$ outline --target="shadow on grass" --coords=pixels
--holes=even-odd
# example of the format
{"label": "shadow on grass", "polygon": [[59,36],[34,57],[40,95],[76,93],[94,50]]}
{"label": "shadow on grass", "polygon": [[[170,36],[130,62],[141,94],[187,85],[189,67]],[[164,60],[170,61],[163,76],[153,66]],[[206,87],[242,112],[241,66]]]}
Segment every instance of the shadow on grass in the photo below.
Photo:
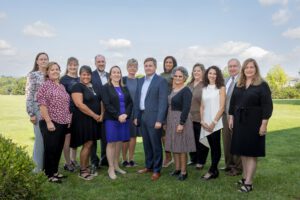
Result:
{"label": "shadow on grass", "polygon": [[273,103],[276,104],[281,104],[296,105],[300,105],[300,99],[273,99]]}

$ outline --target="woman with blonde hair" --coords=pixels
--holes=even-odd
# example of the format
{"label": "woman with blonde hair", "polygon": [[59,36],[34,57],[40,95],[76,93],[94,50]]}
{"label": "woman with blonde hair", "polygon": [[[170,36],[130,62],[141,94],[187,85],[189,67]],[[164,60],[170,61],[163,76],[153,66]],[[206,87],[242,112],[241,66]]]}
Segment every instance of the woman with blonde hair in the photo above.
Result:
{"label": "woman with blonde hair", "polygon": [[257,164],[257,157],[265,157],[265,136],[267,129],[268,121],[272,114],[273,106],[270,89],[267,83],[262,78],[260,74],[258,65],[255,59],[250,58],[244,61],[241,71],[241,75],[236,87],[235,87],[231,98],[229,112],[229,126],[233,131],[231,147],[231,154],[241,156],[243,171],[243,178],[236,183],[241,185],[239,192],[250,192],[253,188],[252,184]]}

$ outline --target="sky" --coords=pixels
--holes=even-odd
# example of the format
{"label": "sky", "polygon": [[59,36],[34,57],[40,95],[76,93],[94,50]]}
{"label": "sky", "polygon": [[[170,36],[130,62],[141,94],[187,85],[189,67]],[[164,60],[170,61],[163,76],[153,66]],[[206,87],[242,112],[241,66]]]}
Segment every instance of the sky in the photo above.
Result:
{"label": "sky", "polygon": [[158,73],[162,72],[162,63],[165,56],[172,55],[177,59],[178,65],[185,66],[190,72],[193,65],[197,62],[203,63],[207,67],[214,65],[224,68],[230,58],[238,58],[241,62],[250,57],[256,59],[264,76],[275,65],[281,65],[290,77],[300,77],[300,0],[168,0],[87,0],[83,1],[69,0],[60,1],[56,0],[41,1],[33,0],[20,1],[12,0],[0,0],[0,75],[20,77],[26,75],[33,67],[35,56],[40,52],[47,52],[51,61],[58,62],[64,72],[67,60],[71,56],[78,58],[80,65],[88,65],[95,69],[94,58],[97,54],[105,55],[107,63],[106,72],[114,65],[119,65],[125,75],[127,59],[136,58],[139,62],[139,73],[143,73],[143,62],[146,57],[155,57],[158,62]]}

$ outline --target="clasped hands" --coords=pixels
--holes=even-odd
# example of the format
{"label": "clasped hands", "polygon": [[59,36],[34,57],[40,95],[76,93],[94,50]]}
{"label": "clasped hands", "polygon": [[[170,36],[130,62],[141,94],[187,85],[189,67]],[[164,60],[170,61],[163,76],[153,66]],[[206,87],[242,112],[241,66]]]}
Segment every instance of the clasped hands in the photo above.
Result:
{"label": "clasped hands", "polygon": [[203,121],[201,121],[201,124],[204,129],[205,130],[209,132],[213,132],[213,131],[215,127],[215,123],[213,122],[212,122],[209,124]]}

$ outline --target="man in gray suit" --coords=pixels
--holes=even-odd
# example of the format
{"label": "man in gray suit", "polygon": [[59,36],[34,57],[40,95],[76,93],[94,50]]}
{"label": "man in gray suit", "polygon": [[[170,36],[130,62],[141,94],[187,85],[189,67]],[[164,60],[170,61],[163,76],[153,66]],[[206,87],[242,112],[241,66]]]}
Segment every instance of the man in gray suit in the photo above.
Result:
{"label": "man in gray suit", "polygon": [[140,174],[149,172],[153,172],[151,178],[154,182],[160,178],[160,173],[162,166],[162,145],[161,141],[162,133],[162,125],[165,120],[167,111],[167,105],[168,85],[166,80],[156,74],[157,62],[154,58],[146,58],[144,62],[144,68],[146,76],[138,81],[136,93],[135,97],[134,114],[134,122],[136,126],[141,126],[141,131],[143,139],[144,150],[145,156],[145,168],[138,171]]}
{"label": "man in gray suit", "polygon": [[235,176],[240,174],[242,168],[241,164],[241,160],[239,156],[232,155],[230,152],[232,135],[232,131],[229,129],[228,124],[228,114],[231,96],[234,88],[238,80],[241,67],[241,65],[238,59],[233,58],[228,61],[228,70],[230,77],[229,77],[225,80],[226,88],[226,104],[225,111],[223,115],[223,128],[222,133],[224,151],[225,161],[225,170],[227,173],[227,175]]}

